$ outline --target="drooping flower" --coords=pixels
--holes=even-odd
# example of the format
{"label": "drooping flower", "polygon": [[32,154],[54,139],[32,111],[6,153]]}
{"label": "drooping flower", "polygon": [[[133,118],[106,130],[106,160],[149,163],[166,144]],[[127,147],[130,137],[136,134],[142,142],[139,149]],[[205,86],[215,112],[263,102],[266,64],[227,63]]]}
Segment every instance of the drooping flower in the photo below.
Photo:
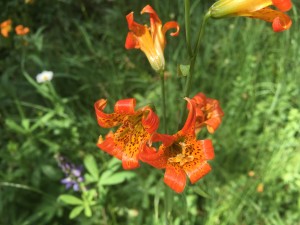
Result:
{"label": "drooping flower", "polygon": [[126,39],[125,46],[126,49],[131,49],[133,48],[140,49],[144,52],[148,59],[153,69],[158,72],[164,70],[165,67],[164,50],[166,43],[166,32],[170,29],[174,28],[177,30],[169,35],[173,36],[177,36],[179,33],[179,26],[177,22],[173,21],[166,22],[163,26],[160,19],[156,13],[149,4],[142,9],[141,14],[146,13],[150,14],[150,28],[146,25],[142,25],[135,22],[133,12],[129,13],[126,17],[128,25],[129,31]]}
{"label": "drooping flower", "polygon": [[3,37],[7,38],[9,35],[9,33],[12,29],[12,20],[9,19],[1,23],[0,27],[1,29],[1,33]]}
{"label": "drooping flower", "polygon": [[42,83],[47,81],[51,81],[53,77],[53,72],[51,71],[44,71],[42,72],[38,74],[37,73],[36,80],[38,83]]}
{"label": "drooping flower", "polygon": [[[272,23],[273,30],[276,32],[280,32],[289,29],[291,26],[292,22],[289,16],[283,13],[291,9],[292,5],[291,0],[220,0],[213,4],[209,11],[212,18],[219,18],[233,16],[241,16],[260,19]],[[273,5],[280,10],[278,11],[268,7]]]}
{"label": "drooping flower", "polygon": [[72,187],[74,191],[79,191],[80,189],[80,182],[81,184],[84,180],[83,175],[83,167],[81,166],[76,166],[75,164],[71,163],[64,157],[60,155],[56,156],[56,159],[60,168],[61,168],[64,173],[66,177],[60,181],[60,182],[66,186],[66,189],[68,189]]}
{"label": "drooping flower", "polygon": [[211,168],[207,161],[214,158],[214,152],[211,140],[197,140],[195,134],[196,110],[195,102],[188,99],[189,108],[189,115],[183,128],[174,135],[154,134],[152,141],[155,142],[162,142],[157,152],[154,147],[151,147],[145,144],[144,150],[139,156],[141,160],[157,168],[165,168],[164,182],[177,193],[181,193],[184,189],[186,185],[186,175],[188,176],[192,184],[196,183],[201,178],[209,172]]}
{"label": "drooping flower", "polygon": [[138,156],[155,131],[157,130],[159,123],[159,118],[148,105],[135,111],[136,100],[132,98],[117,101],[114,107],[114,113],[108,114],[104,113],[103,111],[107,104],[107,100],[103,99],[98,100],[94,105],[98,123],[101,127],[108,128],[119,126],[115,133],[109,132],[106,136],[104,141],[101,135],[98,140],[97,146],[104,151],[112,155],[121,160],[124,169],[132,169],[139,167]]}
{"label": "drooping flower", "polygon": [[19,25],[15,27],[15,31],[17,35],[21,36],[25,35],[30,32],[30,29],[27,27],[22,26],[24,25]]}
{"label": "drooping flower", "polygon": [[222,121],[222,116],[223,118],[224,114],[220,106],[218,101],[215,99],[208,98],[202,93],[198,93],[191,99],[195,102],[196,108],[196,119],[195,130],[197,134],[200,131],[203,126],[206,126],[209,133],[214,133],[214,131],[218,128]]}

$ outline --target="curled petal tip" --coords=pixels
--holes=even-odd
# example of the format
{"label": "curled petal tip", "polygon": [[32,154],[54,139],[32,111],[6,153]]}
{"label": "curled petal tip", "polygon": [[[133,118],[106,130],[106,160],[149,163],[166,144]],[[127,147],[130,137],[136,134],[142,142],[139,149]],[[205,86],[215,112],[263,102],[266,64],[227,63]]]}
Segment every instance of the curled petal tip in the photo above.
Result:
{"label": "curled petal tip", "polygon": [[114,109],[115,112],[119,114],[134,114],[135,112],[134,107],[135,109],[136,101],[134,98],[130,98],[128,99],[123,99],[116,102]]}
{"label": "curled petal tip", "polygon": [[176,29],[176,31],[169,34],[172,36],[178,36],[180,29],[179,24],[177,22],[173,21],[168,21],[170,22],[165,23],[163,27],[163,33],[165,33],[169,30],[172,29]]}
{"label": "curled petal tip", "polygon": [[141,14],[146,13],[155,13],[156,15],[156,13],[152,7],[148,4],[149,5],[147,5],[141,10]]}
{"label": "curled petal tip", "polygon": [[128,25],[129,30],[131,30],[134,22],[134,16],[132,11],[131,13],[127,14],[126,18]]}
{"label": "curled petal tip", "polygon": [[101,99],[97,101],[96,101],[94,105],[95,107],[96,108],[100,110],[103,110],[105,107],[107,103],[107,99]]}
{"label": "curled petal tip", "polygon": [[286,22],[288,23],[282,23],[282,22],[279,17],[278,17],[274,19],[272,25],[272,29],[273,27],[274,32],[281,32],[286,30],[290,28],[292,24],[292,21],[290,20]]}

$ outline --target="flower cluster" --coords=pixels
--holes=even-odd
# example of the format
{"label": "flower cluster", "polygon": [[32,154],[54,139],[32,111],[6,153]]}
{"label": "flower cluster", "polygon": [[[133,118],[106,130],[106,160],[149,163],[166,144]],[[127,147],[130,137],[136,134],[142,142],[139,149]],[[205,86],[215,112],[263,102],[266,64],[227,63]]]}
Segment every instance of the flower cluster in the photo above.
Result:
{"label": "flower cluster", "polygon": [[69,162],[65,157],[61,156],[57,156],[56,158],[59,166],[62,170],[64,173],[66,177],[65,178],[61,180],[61,183],[65,185],[66,189],[73,187],[74,192],[75,191],[79,191],[80,189],[80,182],[81,184],[84,180],[82,173],[83,175],[83,167],[81,166],[77,166],[74,164]]}
{"label": "flower cluster", "polygon": [[[162,169],[166,169],[164,178],[164,182],[174,190],[179,193],[184,190],[186,183],[186,174],[192,183],[196,182],[210,171],[210,166],[206,161],[214,158],[214,152],[211,140],[197,140],[196,134],[200,129],[205,124],[210,132],[214,132],[218,127],[222,120],[223,113],[217,100],[207,98],[203,93],[199,93],[192,99],[186,98],[189,113],[183,128],[173,135],[161,134],[157,132],[159,125],[159,118],[150,106],[148,106],[135,110],[136,101],[133,98],[120,100],[116,102],[113,113],[109,114],[103,112],[107,102],[105,99],[101,99],[96,102],[94,106],[98,123],[101,127],[106,128],[119,127],[115,132],[109,132],[104,139],[101,135],[96,145],[102,150],[112,155],[121,160],[124,169],[133,169],[139,167],[139,160],[149,164],[156,168]],[[154,142],[160,142],[161,144],[158,148],[152,147]]]}
{"label": "flower cluster", "polygon": [[[135,110],[136,100],[132,98],[119,100],[115,104],[113,113],[108,114],[104,112],[107,103],[107,99],[100,99],[94,105],[98,124],[104,128],[118,127],[115,132],[110,131],[104,138],[100,135],[97,145],[100,149],[121,160],[124,169],[133,169],[140,166],[139,160],[159,169],[165,169],[164,182],[177,193],[181,193],[185,188],[187,175],[192,185],[208,173],[211,169],[208,160],[214,159],[214,150],[211,139],[199,140],[196,135],[205,127],[211,135],[216,131],[221,123],[224,114],[217,100],[206,97],[204,93],[198,93],[192,98],[186,97],[188,114],[183,127],[173,135],[158,133],[159,118],[149,105]],[[170,36],[177,36],[179,32],[179,24],[174,21],[169,21],[163,25],[160,19],[151,6],[147,5],[142,9],[141,14],[146,13],[150,14],[150,27],[134,22],[133,11],[126,16],[129,30],[125,43],[125,49],[139,49],[144,52],[154,70],[162,75],[165,68],[164,50],[166,45],[166,32],[170,29],[176,29]],[[208,18],[220,18],[232,16],[242,16],[264,20],[272,23],[275,33],[289,29],[292,23],[290,18],[284,13],[292,8],[291,0],[219,0],[209,8],[204,21]],[[162,88],[162,98],[164,99],[164,89]],[[269,7],[274,6],[279,10],[275,10]],[[191,55],[192,61],[197,56]],[[199,50],[197,43],[195,52]],[[163,99],[163,109],[165,104]],[[191,62],[190,66],[195,65]],[[189,92],[184,93],[188,96]]]}
{"label": "flower cluster", "polygon": [[[13,30],[12,21],[13,20],[9,19],[5,21],[3,21],[0,25],[1,35],[6,38],[10,37],[9,36],[9,33]],[[15,28],[15,33],[20,36],[21,36],[25,35],[30,32],[30,29],[27,27],[22,26],[24,25],[17,25]]]}

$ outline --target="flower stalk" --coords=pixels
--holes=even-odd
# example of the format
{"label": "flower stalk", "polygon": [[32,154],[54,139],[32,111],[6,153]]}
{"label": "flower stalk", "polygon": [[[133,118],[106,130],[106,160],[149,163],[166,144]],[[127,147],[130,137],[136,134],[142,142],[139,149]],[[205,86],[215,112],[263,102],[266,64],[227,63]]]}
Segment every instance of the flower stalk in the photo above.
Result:
{"label": "flower stalk", "polygon": [[[189,50],[190,64],[189,74],[188,74],[185,86],[184,93],[184,97],[189,97],[190,93],[191,86],[194,74],[194,69],[197,56],[200,48],[201,40],[202,40],[205,28],[207,22],[210,17],[210,12],[206,13],[203,19],[197,35],[197,41],[193,52],[191,49],[192,53],[191,55]],[[186,116],[187,112],[186,107],[186,103],[183,101],[181,108],[183,110],[181,114],[181,118],[179,124],[179,128],[183,126]],[[188,50],[190,47],[190,24],[188,18],[184,21],[188,24],[186,24],[186,30],[187,46]],[[185,0],[185,6],[186,7],[185,14],[186,17],[189,17],[189,7],[188,10],[189,4],[190,3],[186,3],[190,1],[189,0]]]}
{"label": "flower stalk", "polygon": [[166,112],[166,93],[165,82],[164,71],[161,71],[159,75],[160,75],[161,83],[161,89],[162,101],[162,105],[163,121],[163,130],[166,134],[167,133],[167,129]]}

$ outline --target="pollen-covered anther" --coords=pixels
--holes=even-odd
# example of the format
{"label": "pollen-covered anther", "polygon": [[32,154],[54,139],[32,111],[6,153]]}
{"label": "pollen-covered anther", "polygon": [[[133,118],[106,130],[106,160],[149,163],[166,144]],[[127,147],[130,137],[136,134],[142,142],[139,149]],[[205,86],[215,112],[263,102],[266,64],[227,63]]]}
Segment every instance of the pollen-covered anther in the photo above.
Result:
{"label": "pollen-covered anther", "polygon": [[187,155],[186,149],[188,146],[187,144],[183,142],[179,142],[180,148],[181,146],[182,152],[179,154],[178,154],[174,157],[169,158],[168,161],[172,163],[179,163],[181,167],[182,166],[185,164],[194,160],[194,156],[190,155]]}

